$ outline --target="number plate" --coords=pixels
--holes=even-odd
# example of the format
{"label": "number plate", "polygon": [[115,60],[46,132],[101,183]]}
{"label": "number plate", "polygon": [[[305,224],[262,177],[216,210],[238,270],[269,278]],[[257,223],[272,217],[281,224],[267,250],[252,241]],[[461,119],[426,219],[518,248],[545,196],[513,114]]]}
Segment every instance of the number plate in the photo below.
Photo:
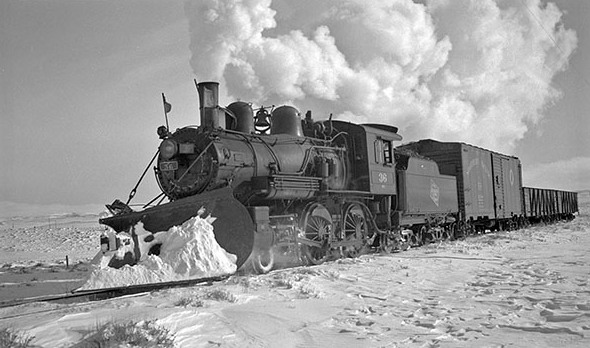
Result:
{"label": "number plate", "polygon": [[391,186],[395,185],[395,181],[393,177],[393,173],[392,172],[372,171],[371,174],[372,175],[371,180],[372,184]]}
{"label": "number plate", "polygon": [[159,166],[161,171],[174,171],[178,169],[178,162],[176,161],[170,161],[166,162],[160,162]]}

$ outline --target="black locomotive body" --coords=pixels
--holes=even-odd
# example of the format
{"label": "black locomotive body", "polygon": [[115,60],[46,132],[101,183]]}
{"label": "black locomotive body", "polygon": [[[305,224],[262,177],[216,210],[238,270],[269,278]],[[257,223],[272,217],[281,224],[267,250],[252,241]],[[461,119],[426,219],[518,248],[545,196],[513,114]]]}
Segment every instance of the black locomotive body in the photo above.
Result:
{"label": "black locomotive body", "polygon": [[[382,124],[361,124],[332,120],[314,122],[309,111],[303,120],[294,107],[260,108],[255,114],[250,105],[243,102],[235,102],[224,108],[218,106],[218,83],[206,82],[197,85],[200,99],[201,124],[197,127],[185,127],[172,132],[162,126],[158,131],[161,141],[154,170],[162,193],[171,201],[136,213],[123,203],[108,206],[115,215],[100,221],[118,231],[130,234],[136,244],[141,243],[134,234],[134,225],[142,220],[145,230],[157,232],[182,223],[203,207],[218,219],[214,223],[215,235],[221,246],[238,256],[238,265],[252,265],[259,273],[272,269],[276,253],[295,253],[314,265],[334,256],[355,256],[370,248],[391,251],[415,244],[455,237],[480,229],[503,225],[516,226],[536,204],[530,202],[525,211],[519,159],[460,143],[443,143],[427,140],[395,148],[402,139],[396,127]],[[137,253],[128,259],[137,261],[142,257]]]}

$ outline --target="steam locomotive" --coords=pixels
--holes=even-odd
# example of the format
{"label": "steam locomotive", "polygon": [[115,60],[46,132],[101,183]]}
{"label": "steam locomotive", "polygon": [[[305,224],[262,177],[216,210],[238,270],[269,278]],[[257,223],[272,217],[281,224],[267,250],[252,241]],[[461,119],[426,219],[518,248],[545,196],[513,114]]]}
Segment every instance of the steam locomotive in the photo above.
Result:
{"label": "steam locomotive", "polygon": [[141,221],[145,230],[155,233],[183,223],[202,208],[217,218],[213,224],[216,239],[223,248],[238,256],[237,266],[252,267],[260,273],[272,270],[277,253],[295,253],[312,265],[336,257],[354,257],[372,248],[388,252],[443,239],[456,238],[488,229],[518,228],[526,224],[528,218],[571,217],[577,210],[577,198],[574,193],[559,192],[555,199],[565,209],[553,211],[535,209],[539,204],[524,201],[534,197],[522,188],[519,159],[461,143],[444,143],[428,140],[396,147],[402,139],[396,127],[383,124],[357,124],[335,120],[314,121],[309,110],[302,120],[298,110],[290,106],[253,109],[249,103],[235,102],[224,108],[218,105],[218,82],[198,83],[201,121],[199,127],[184,127],[171,132],[164,125],[157,130],[161,140],[154,169],[158,184],[169,202],[138,211],[119,201],[107,206],[113,215],[99,221],[115,229],[117,238],[126,235],[126,242],[103,240],[103,251],[126,245],[125,257],[112,257],[111,266],[137,262],[141,257],[139,250],[158,253],[159,245],[141,248],[137,245],[150,242],[139,238],[133,227]]}

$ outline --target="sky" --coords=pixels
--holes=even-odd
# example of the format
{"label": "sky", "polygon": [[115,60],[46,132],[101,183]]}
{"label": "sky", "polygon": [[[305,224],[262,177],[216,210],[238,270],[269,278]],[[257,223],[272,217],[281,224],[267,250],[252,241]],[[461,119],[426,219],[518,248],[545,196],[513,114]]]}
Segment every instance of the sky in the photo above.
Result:
{"label": "sky", "polygon": [[[479,0],[393,1],[282,0],[122,1],[10,0],[0,2],[0,201],[33,204],[100,204],[127,197],[160,144],[155,129],[165,123],[161,92],[172,105],[169,121],[172,129],[199,123],[198,100],[193,79],[221,82],[220,104],[227,105],[235,100],[250,101],[254,106],[291,104],[303,111],[312,110],[317,120],[333,116],[355,122],[382,122],[398,126],[405,142],[426,138],[465,142],[521,158],[525,186],[577,190],[590,189],[590,121],[587,114],[590,109],[590,1],[580,0]],[[159,193],[151,168],[133,202],[146,202]]]}

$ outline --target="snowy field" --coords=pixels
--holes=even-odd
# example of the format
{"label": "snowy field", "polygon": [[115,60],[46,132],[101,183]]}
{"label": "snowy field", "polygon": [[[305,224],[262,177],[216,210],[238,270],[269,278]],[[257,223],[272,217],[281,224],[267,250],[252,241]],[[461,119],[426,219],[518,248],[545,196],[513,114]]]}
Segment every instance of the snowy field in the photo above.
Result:
{"label": "snowy field", "polygon": [[[444,242],[391,255],[366,255],[356,259],[344,259],[318,266],[278,270],[262,276],[233,276],[224,282],[184,289],[174,289],[90,303],[71,304],[35,303],[0,309],[0,328],[9,327],[34,336],[33,344],[43,347],[70,347],[99,325],[107,322],[151,320],[175,333],[177,347],[532,347],[590,347],[590,196],[580,195],[580,215],[572,222],[479,236],[456,242]],[[84,284],[92,271],[87,262],[98,252],[98,239],[102,229],[97,223],[98,216],[70,214],[0,220],[0,301],[52,293],[62,293]]]}

